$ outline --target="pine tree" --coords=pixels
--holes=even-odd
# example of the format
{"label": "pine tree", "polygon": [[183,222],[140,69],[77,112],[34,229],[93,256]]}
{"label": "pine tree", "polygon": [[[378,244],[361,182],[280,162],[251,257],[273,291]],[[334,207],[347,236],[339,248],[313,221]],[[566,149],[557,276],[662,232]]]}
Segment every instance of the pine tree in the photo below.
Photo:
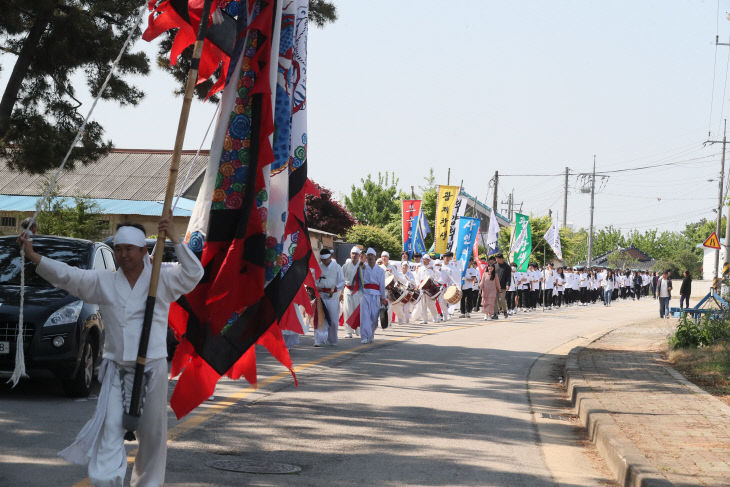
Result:
{"label": "pine tree", "polygon": [[[141,0],[0,0],[0,50],[7,55],[15,55],[14,63],[0,101],[0,154],[13,169],[40,173],[58,165],[68,150],[88,110],[79,99],[79,86],[73,84],[72,79],[80,73],[85,74],[86,88],[92,96],[96,96],[130,30],[137,22]],[[122,106],[138,104],[145,94],[129,82],[128,77],[149,74],[150,60],[143,52],[132,52],[128,49],[121,59],[116,72],[102,95],[102,99],[115,102]],[[72,152],[69,165],[90,163],[107,153],[112,146],[111,140],[104,140],[104,128],[92,119],[87,125],[79,144]],[[192,49],[186,50],[176,67],[168,68],[170,41],[161,43],[160,64],[184,85]],[[336,20],[336,7],[326,0],[310,0],[310,18],[317,27]],[[133,42],[141,36],[143,25],[138,25],[133,34]],[[210,84],[198,86],[198,96],[204,96]]]}

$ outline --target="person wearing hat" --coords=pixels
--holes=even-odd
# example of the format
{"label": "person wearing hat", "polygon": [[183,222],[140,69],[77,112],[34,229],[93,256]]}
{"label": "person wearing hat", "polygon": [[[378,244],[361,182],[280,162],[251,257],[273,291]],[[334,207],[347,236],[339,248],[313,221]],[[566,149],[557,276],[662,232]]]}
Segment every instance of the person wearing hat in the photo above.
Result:
{"label": "person wearing hat", "polygon": [[337,262],[332,259],[332,250],[325,248],[320,251],[320,266],[321,274],[316,283],[325,313],[324,328],[315,328],[314,333],[314,346],[317,347],[327,344],[335,346],[337,344],[340,309],[339,310],[340,294],[345,285],[342,269]]}
{"label": "person wearing hat", "polygon": [[[405,323],[409,323],[412,309],[412,303],[406,303],[398,302],[400,303],[391,304],[391,310],[395,313],[397,322],[400,324]],[[414,276],[409,267],[409,263],[406,261],[401,261],[401,270],[398,277],[400,282],[408,288],[414,288],[416,285]]]}
{"label": "person wearing hat", "polygon": [[398,276],[399,270],[395,265],[390,262],[389,254],[387,251],[383,251],[382,250],[379,264],[383,268],[386,273],[386,278],[390,275]]}
{"label": "person wearing hat", "polygon": [[[462,282],[462,263],[454,258],[453,252],[449,251],[443,254],[442,275],[442,281],[446,287],[444,290],[450,286],[455,286],[460,289]],[[458,305],[448,305],[443,297],[441,299],[444,304],[444,314],[445,320],[448,320],[456,311]],[[444,292],[442,296],[446,293]]]}
{"label": "person wearing hat", "polygon": [[354,332],[359,334],[360,318],[360,311],[359,307],[361,303],[363,293],[361,279],[359,275],[359,270],[363,267],[360,260],[362,252],[358,246],[353,246],[350,253],[350,257],[342,267],[344,283],[342,312],[343,316],[343,320],[347,338],[352,338]]}
{"label": "person wearing hat", "polygon": [[376,265],[376,251],[369,247],[366,253],[367,262],[362,269],[363,293],[363,298],[360,307],[360,324],[361,344],[372,343],[374,338],[374,333],[377,327],[381,306],[387,306],[387,302],[385,288],[385,273],[382,268]]}
{"label": "person wearing hat", "polygon": [[[439,322],[440,320],[436,305],[436,300],[427,295],[425,292],[421,292],[420,297],[416,305],[416,309],[423,324],[428,324],[428,313],[430,312],[432,317],[435,322]],[[420,286],[423,285],[430,277],[437,285],[439,282],[436,273],[431,263],[431,258],[428,254],[424,254],[421,260],[421,266],[417,269],[416,278]]]}
{"label": "person wearing hat", "polygon": [[[131,398],[132,381],[123,380],[122,375],[133,378],[152,272],[152,263],[146,247],[144,227],[136,224],[124,224],[118,227],[113,243],[115,258],[119,267],[117,272],[99,269],[82,269],[42,256],[35,252],[30,238],[24,233],[17,239],[28,259],[36,265],[36,273],[47,281],[86,302],[97,304],[104,319],[105,335],[103,357],[98,376],[102,382],[94,416],[81,431],[72,445],[60,452],[59,456],[73,463],[88,466],[88,474],[92,485],[123,485],[128,463],[123,428],[124,398]],[[198,259],[181,240],[176,232],[171,213],[159,220],[158,231],[166,234],[173,241],[178,263],[163,263],[160,272],[146,358],[145,374],[147,378],[142,411],[137,430],[139,449],[132,472],[131,485],[160,485],[164,483],[167,446],[167,406],[168,376],[166,343],[170,303],[193,290],[205,273]]]}

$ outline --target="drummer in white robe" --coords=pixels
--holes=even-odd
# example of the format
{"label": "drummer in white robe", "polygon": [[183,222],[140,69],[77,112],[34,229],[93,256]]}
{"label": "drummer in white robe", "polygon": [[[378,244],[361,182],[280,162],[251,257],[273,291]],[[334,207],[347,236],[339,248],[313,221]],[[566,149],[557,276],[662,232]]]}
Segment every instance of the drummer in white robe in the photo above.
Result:
{"label": "drummer in white robe", "polygon": [[314,336],[314,346],[318,347],[325,344],[336,345],[338,337],[337,336],[340,312],[339,308],[340,294],[345,285],[342,268],[332,258],[332,250],[324,248],[320,252],[320,266],[321,274],[316,283],[325,313],[324,328],[319,329],[315,327]]}
{"label": "drummer in white robe", "polygon": [[[36,264],[36,273],[52,284],[87,302],[97,304],[104,318],[105,332],[103,358],[99,373],[102,384],[94,416],[81,431],[72,445],[59,453],[62,458],[81,465],[87,465],[91,485],[123,486],[127,466],[127,456],[124,443],[125,428],[122,423],[124,397],[131,397],[131,380],[122,382],[121,374],[133,378],[152,270],[151,260],[147,250],[143,228],[138,225],[119,226],[113,242],[115,257],[119,267],[117,272],[95,269],[83,270],[39,255],[33,249],[31,240],[24,236],[18,237],[27,259]],[[173,242],[178,263],[162,265],[160,273],[145,366],[147,381],[137,433],[139,448],[131,478],[130,486],[156,486],[164,484],[167,447],[167,402],[168,378],[166,337],[170,303],[194,289],[204,272],[200,262],[177,235],[170,215],[159,221],[158,230],[166,233]],[[56,482],[49,478],[48,486]]]}
{"label": "drummer in white robe", "polygon": [[376,254],[374,249],[368,248],[366,253],[367,261],[362,270],[363,284],[363,298],[360,307],[360,318],[361,344],[373,343],[374,333],[378,323],[378,319],[381,306],[387,306],[387,302],[385,290],[385,273],[382,268],[376,265]]}
{"label": "drummer in white robe", "polygon": [[[430,312],[433,319],[436,323],[440,321],[440,317],[436,307],[436,300],[432,298],[426,293],[422,291],[419,299],[416,305],[416,309],[423,324],[428,324],[428,313]],[[429,254],[424,254],[421,261],[421,264],[417,271],[416,276],[420,288],[429,278],[437,285],[439,284],[434,268],[431,264],[431,260]]]}
{"label": "drummer in white robe", "polygon": [[[404,304],[400,303],[390,306],[396,315],[396,319],[399,324],[405,323],[409,323],[414,303],[412,301]],[[410,269],[408,261],[402,261],[401,263],[400,282],[406,286],[406,288],[415,289],[417,286],[416,280],[414,275]]]}
{"label": "drummer in white robe", "polygon": [[[447,287],[451,286],[455,286],[460,290],[462,278],[461,280],[463,266],[461,262],[455,259],[453,252],[449,251],[443,255],[442,278]],[[447,307],[447,313],[449,318],[455,313],[459,304],[451,304],[446,303]]]}
{"label": "drummer in white robe", "polygon": [[343,304],[342,308],[344,327],[347,334],[347,338],[352,338],[353,333],[359,334],[359,317],[360,311],[359,307],[361,303],[363,293],[362,288],[362,284],[359,280],[358,271],[361,267],[360,259],[361,257],[361,251],[359,247],[353,246],[350,253],[350,257],[342,267],[344,281],[343,300]]}

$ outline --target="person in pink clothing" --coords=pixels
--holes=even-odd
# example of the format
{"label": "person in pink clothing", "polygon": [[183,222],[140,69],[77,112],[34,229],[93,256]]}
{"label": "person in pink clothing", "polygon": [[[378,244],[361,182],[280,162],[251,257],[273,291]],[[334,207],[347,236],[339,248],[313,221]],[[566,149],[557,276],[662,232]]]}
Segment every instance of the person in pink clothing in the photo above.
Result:
{"label": "person in pink clothing", "polygon": [[482,302],[482,307],[485,314],[485,320],[493,319],[495,303],[496,298],[501,289],[498,277],[497,279],[494,265],[490,263],[480,283]]}

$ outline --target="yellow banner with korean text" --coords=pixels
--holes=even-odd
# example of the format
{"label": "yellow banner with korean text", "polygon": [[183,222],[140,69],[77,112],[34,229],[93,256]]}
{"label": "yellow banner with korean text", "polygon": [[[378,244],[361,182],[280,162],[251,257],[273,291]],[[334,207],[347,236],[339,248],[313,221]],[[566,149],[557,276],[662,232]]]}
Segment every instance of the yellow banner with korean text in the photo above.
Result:
{"label": "yellow banner with korean text", "polygon": [[434,251],[439,254],[444,254],[447,250],[449,233],[451,225],[451,217],[459,191],[459,186],[451,186],[439,185],[436,212],[434,244]]}

